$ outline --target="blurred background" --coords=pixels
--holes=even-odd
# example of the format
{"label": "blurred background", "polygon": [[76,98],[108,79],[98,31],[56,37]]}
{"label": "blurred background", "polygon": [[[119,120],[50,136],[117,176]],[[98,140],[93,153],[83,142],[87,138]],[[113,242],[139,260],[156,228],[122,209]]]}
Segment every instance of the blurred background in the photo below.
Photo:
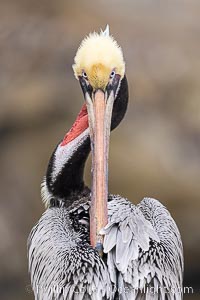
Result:
{"label": "blurred background", "polygon": [[[185,299],[200,299],[200,220],[199,216],[200,208],[200,83],[200,24],[199,20],[200,4],[198,0],[149,1],[137,0],[65,1],[28,0],[0,1],[0,171],[0,291],[1,299],[30,300],[35,298],[31,292],[27,266],[26,242],[29,232],[44,210],[40,197],[40,184],[46,169],[50,155],[57,143],[69,129],[83,102],[81,90],[78,83],[75,79],[71,68],[76,51],[83,37],[91,31],[98,31],[108,23],[112,33],[123,49],[126,62],[126,71],[129,82],[130,94],[129,109],[125,119],[117,130],[112,133],[111,142],[109,184],[110,192],[123,195],[137,204],[145,195],[159,199],[170,211],[177,223],[183,239],[185,259],[185,286],[193,288],[193,293],[183,295]],[[86,183],[90,184],[90,164],[87,164]]]}

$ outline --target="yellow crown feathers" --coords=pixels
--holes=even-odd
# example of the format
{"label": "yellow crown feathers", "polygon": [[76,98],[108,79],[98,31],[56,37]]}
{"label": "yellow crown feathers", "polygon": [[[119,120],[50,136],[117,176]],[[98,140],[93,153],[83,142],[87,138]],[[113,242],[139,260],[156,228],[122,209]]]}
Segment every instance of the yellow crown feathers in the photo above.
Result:
{"label": "yellow crown feathers", "polygon": [[125,64],[122,51],[120,47],[114,39],[109,33],[109,28],[107,24],[105,31],[91,33],[82,41],[74,59],[74,63],[73,68],[76,79],[77,78],[82,75],[84,71],[87,75],[88,79],[93,88],[105,88],[110,78],[110,74],[113,70],[123,78],[125,73]]}

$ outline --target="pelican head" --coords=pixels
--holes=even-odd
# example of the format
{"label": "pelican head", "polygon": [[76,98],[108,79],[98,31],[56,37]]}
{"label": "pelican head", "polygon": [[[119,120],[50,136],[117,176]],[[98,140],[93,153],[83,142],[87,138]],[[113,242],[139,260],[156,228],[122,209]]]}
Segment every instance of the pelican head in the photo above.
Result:
{"label": "pelican head", "polygon": [[114,80],[116,75],[122,79],[125,73],[125,64],[122,51],[120,47],[114,39],[109,33],[109,29],[108,24],[105,30],[98,33],[95,32],[90,34],[83,40],[75,56],[73,68],[75,76],[79,81],[82,77],[88,86],[89,85],[94,90],[100,89],[105,91],[108,86],[112,84]]}
{"label": "pelican head", "polygon": [[[90,133],[92,156],[92,168],[93,172],[92,189],[92,215],[90,219],[94,221],[95,224],[91,224],[90,228],[91,234],[91,245],[98,247],[98,243],[102,244],[101,238],[99,237],[98,233],[102,227],[106,225],[107,221],[107,204],[108,184],[107,180],[108,176],[108,162],[109,142],[111,123],[113,105],[119,89],[121,81],[125,74],[125,64],[122,51],[120,47],[114,39],[109,33],[109,28],[107,24],[105,31],[90,33],[82,42],[75,56],[73,68],[75,76],[79,81],[83,92],[87,107]],[[93,232],[94,229],[97,233]]]}

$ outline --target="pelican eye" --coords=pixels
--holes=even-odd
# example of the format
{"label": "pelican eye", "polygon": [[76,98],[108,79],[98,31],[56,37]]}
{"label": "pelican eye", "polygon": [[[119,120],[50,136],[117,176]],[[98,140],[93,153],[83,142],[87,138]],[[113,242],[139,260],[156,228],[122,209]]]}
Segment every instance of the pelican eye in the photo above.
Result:
{"label": "pelican eye", "polygon": [[115,75],[116,74],[114,70],[113,70],[110,75],[111,80]]}
{"label": "pelican eye", "polygon": [[87,76],[87,73],[84,71],[83,70],[82,75],[85,79],[89,78]]}

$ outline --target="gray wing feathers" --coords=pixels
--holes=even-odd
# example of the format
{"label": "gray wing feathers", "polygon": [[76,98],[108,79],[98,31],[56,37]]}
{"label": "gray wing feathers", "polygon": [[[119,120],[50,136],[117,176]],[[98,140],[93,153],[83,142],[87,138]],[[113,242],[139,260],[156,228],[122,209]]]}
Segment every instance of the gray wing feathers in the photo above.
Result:
{"label": "gray wing feathers", "polygon": [[84,299],[93,300],[112,299],[112,295],[110,278],[106,266],[95,251],[84,241],[80,233],[74,231],[70,223],[69,214],[65,208],[48,208],[30,234],[28,244],[29,268],[31,276],[31,281],[36,300],[80,300]]}
{"label": "gray wing feathers", "polygon": [[105,235],[104,242],[104,252],[109,254],[111,249],[115,248],[116,254],[115,258],[117,269],[123,273],[127,268],[128,261],[133,259],[137,259],[139,255],[139,248],[144,249],[142,250],[147,251],[149,247],[149,239],[150,237],[158,241],[159,241],[158,235],[155,232],[150,222],[146,221],[141,211],[136,207],[126,200],[120,201],[114,200],[109,203],[109,222],[107,226],[100,232]]}
{"label": "gray wing feathers", "polygon": [[105,235],[104,240],[104,252],[108,254],[108,259],[107,263],[112,282],[118,286],[120,299],[140,299],[151,300],[182,299],[182,292],[181,294],[183,275],[183,252],[180,234],[176,225],[170,214],[162,204],[154,199],[148,198],[144,198],[139,205],[135,206],[125,199],[117,196],[113,196],[113,200],[108,203],[108,213],[109,221],[107,225],[100,233]]}

